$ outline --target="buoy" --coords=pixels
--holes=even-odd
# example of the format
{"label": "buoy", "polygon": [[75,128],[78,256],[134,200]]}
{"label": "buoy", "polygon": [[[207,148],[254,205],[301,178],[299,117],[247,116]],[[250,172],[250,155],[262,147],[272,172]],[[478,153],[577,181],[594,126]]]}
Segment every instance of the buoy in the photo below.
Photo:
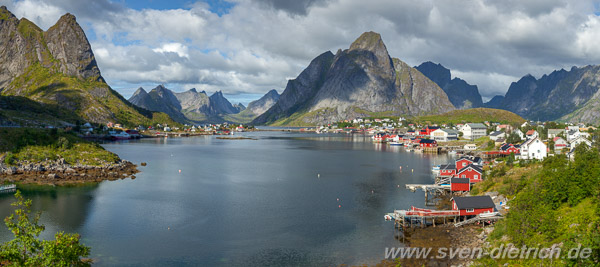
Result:
{"label": "buoy", "polygon": [[401,185],[397,185],[398,189],[400,186]]}
{"label": "buoy", "polygon": [[170,230],[170,227],[168,227],[168,230]]}
{"label": "buoy", "polygon": [[337,199],[338,203],[340,201],[338,197]]}
{"label": "buoy", "polygon": [[179,170],[179,173],[181,173],[181,170]]}
{"label": "buoy", "polygon": [[320,174],[318,174],[318,178],[320,178]]}
{"label": "buoy", "polygon": [[341,205],[338,205],[338,208],[341,208]]}
{"label": "buoy", "polygon": [[374,191],[373,189],[371,193],[372,193],[373,195]]}
{"label": "buoy", "polygon": [[414,172],[414,169],[411,169],[411,172]]}

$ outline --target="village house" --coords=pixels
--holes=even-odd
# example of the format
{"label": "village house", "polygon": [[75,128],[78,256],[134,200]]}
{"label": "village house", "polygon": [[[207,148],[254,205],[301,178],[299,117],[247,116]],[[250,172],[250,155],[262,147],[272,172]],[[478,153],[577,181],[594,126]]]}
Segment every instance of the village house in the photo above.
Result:
{"label": "village house", "polygon": [[482,177],[483,171],[480,166],[474,165],[475,164],[471,164],[457,171],[454,177],[461,178],[467,178],[469,179],[471,183],[476,183],[482,181]]}
{"label": "village house", "polygon": [[439,176],[445,178],[454,176],[456,173],[456,164],[454,163],[449,163],[451,164],[446,164],[440,165],[440,169]]}
{"label": "village house", "polygon": [[458,133],[460,133],[456,130],[450,129],[438,129],[432,132],[431,131],[431,136],[434,140],[442,142],[445,142],[453,140],[458,140]]}
{"label": "village house", "polygon": [[420,130],[420,135],[426,136],[430,136],[431,133],[436,130],[440,129],[440,127],[434,126],[426,126],[426,127]]}
{"label": "village house", "polygon": [[437,142],[435,140],[429,139],[421,139],[419,142],[419,146],[423,148],[436,147],[437,147]]}
{"label": "village house", "polygon": [[474,140],[480,138],[484,136],[486,136],[487,130],[486,126],[484,124],[480,123],[468,123],[464,125],[463,125],[460,131],[463,133],[463,138],[468,139]]}
{"label": "village house", "polygon": [[500,148],[500,149],[503,153],[508,155],[510,154],[519,155],[520,153],[520,145],[507,144],[503,144]]}
{"label": "village house", "polygon": [[590,147],[592,146],[592,142],[586,138],[582,136],[579,136],[579,137],[575,139],[570,142],[570,148],[574,148],[578,146],[578,145],[583,143]]}
{"label": "village house", "polygon": [[475,144],[467,144],[463,146],[464,150],[473,151],[477,149],[477,145]]}
{"label": "village house", "polygon": [[454,192],[466,192],[470,191],[470,180],[467,178],[451,178],[450,181],[451,191]]}
{"label": "village house", "polygon": [[567,146],[568,144],[566,140],[561,137],[557,136],[553,138],[554,145],[554,149],[555,153],[561,153],[563,149],[567,148]]}
{"label": "village house", "polygon": [[535,130],[529,130],[528,132],[527,130],[526,137],[528,139],[532,139],[538,137],[539,137],[539,133]]}
{"label": "village house", "polygon": [[503,125],[497,125],[496,127],[496,131],[503,131],[507,133],[511,133],[512,132],[514,128],[510,125],[506,124],[501,124]]}
{"label": "village house", "polygon": [[547,146],[541,141],[539,137],[534,137],[536,138],[529,139],[522,144],[520,148],[521,152],[521,159],[536,159],[540,160],[544,159],[547,155]]}
{"label": "village house", "polygon": [[525,135],[520,129],[516,129],[511,133],[514,133],[518,135],[520,139],[520,140],[524,140],[525,139]]}
{"label": "village house", "polygon": [[506,137],[506,133],[501,131],[495,131],[491,133],[490,133],[489,137],[491,141],[496,141],[501,138],[505,138]]}
{"label": "village house", "polygon": [[490,196],[471,196],[467,197],[452,197],[452,209],[459,211],[459,216],[478,215],[484,213],[490,213],[494,212],[495,206]]}
{"label": "village house", "polygon": [[566,134],[566,130],[564,129],[548,129],[548,138],[551,139],[552,139],[558,136],[562,133],[562,134]]}

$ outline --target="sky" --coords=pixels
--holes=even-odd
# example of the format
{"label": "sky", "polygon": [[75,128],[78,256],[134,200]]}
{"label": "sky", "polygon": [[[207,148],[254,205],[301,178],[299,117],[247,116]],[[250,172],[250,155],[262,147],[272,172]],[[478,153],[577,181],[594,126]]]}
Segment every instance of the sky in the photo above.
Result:
{"label": "sky", "polygon": [[127,98],[140,86],[149,90],[161,83],[176,92],[194,88],[211,93],[220,90],[233,102],[248,103],[272,89],[282,92],[288,80],[296,77],[315,57],[324,52],[347,48],[364,31],[374,31],[380,33],[392,57],[397,57],[412,66],[428,61],[439,63],[452,70],[452,75],[477,85],[485,101],[496,95],[504,95],[511,83],[530,73],[538,78],[560,68],[600,64],[600,0],[404,0],[178,0],[0,0],[0,5],[5,5],[18,17],[27,17],[45,30],[51,26],[66,12],[74,14],[89,39],[103,76],[109,84]]}

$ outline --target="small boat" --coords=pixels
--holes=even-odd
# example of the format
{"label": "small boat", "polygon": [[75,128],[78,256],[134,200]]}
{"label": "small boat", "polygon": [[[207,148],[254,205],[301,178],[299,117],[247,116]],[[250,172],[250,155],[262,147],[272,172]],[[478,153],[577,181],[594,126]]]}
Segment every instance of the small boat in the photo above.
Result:
{"label": "small boat", "polygon": [[498,212],[485,212],[478,215],[480,216],[478,217],[485,218],[497,216],[500,216],[500,213]]}
{"label": "small boat", "polygon": [[11,184],[7,185],[0,185],[0,192],[8,192],[15,191],[16,189],[16,185],[14,184]]}
{"label": "small boat", "polygon": [[432,172],[437,173],[440,171],[440,165],[436,165],[438,166],[433,166],[432,168]]}
{"label": "small boat", "polygon": [[397,141],[393,141],[388,143],[390,144],[388,145],[393,146],[402,146],[403,144],[404,143],[396,142]]}

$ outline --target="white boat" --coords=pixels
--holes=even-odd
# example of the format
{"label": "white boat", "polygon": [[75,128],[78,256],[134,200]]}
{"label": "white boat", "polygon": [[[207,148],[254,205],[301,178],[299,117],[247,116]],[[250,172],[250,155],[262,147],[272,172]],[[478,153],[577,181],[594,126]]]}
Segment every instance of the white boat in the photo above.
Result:
{"label": "white boat", "polygon": [[112,139],[120,140],[124,140],[131,139],[131,135],[123,131],[117,133],[116,131],[109,131],[109,134]]}
{"label": "white boat", "polygon": [[401,146],[404,144],[399,142],[393,141],[388,143],[390,144],[388,145],[395,146]]}
{"label": "white boat", "polygon": [[433,166],[432,168],[432,172],[437,173],[439,173],[440,169],[440,165],[436,165],[438,166]]}
{"label": "white boat", "polygon": [[485,212],[478,215],[480,216],[478,217],[482,218],[486,218],[491,217],[500,216],[500,213],[498,212]]}
{"label": "white boat", "polygon": [[16,185],[14,184],[10,184],[8,185],[0,185],[0,192],[8,192],[16,190]]}

